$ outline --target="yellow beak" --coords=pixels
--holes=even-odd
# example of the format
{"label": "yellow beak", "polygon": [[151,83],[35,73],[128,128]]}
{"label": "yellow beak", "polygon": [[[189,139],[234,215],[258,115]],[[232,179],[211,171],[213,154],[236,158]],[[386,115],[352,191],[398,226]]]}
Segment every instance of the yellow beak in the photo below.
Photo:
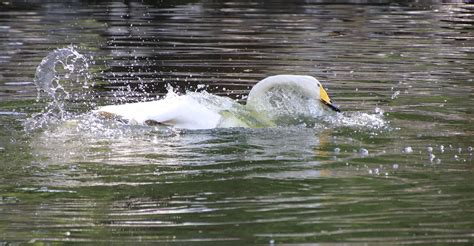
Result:
{"label": "yellow beak", "polygon": [[322,103],[329,107],[333,110],[337,112],[341,112],[340,109],[333,105],[329,97],[329,96],[322,86],[320,86],[320,99]]}

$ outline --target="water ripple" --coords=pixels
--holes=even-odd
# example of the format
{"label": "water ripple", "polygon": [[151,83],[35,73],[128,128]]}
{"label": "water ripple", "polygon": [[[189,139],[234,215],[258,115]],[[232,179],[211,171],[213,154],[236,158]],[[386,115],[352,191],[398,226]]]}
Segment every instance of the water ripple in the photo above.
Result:
{"label": "water ripple", "polygon": [[[183,1],[68,2],[9,1],[0,3],[0,217],[2,239],[6,244],[76,242],[113,244],[136,243],[202,243],[273,244],[277,243],[424,244],[473,243],[474,237],[472,163],[472,89],[473,59],[472,4],[410,1],[316,1],[285,2]],[[311,74],[323,82],[332,98],[345,113],[327,120],[321,127],[302,126],[265,129],[220,129],[208,131],[188,131],[125,125],[119,122],[104,122],[85,113],[97,105],[152,100],[164,96],[170,84],[178,92],[203,91],[244,101],[252,85],[271,74]],[[52,51],[70,46],[90,58],[90,88],[70,87],[81,96],[67,101],[69,112],[62,121],[38,117],[49,102],[36,101],[37,91],[33,84],[36,66]],[[28,120],[39,123],[28,128]]]}

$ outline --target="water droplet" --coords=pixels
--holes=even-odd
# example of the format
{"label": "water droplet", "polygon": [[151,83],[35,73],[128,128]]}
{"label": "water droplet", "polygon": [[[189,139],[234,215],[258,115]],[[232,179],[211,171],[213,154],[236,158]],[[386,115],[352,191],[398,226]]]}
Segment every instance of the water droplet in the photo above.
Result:
{"label": "water droplet", "polygon": [[430,153],[429,156],[430,162],[433,162],[436,156],[434,154]]}
{"label": "water droplet", "polygon": [[413,152],[413,151],[412,147],[408,146],[404,148],[403,151],[403,152],[408,154]]}
{"label": "water droplet", "polygon": [[443,153],[444,153],[444,147],[445,146],[441,145],[440,145],[439,149],[440,147],[440,152]]}
{"label": "water droplet", "polygon": [[197,87],[197,89],[202,89],[206,87],[206,85],[202,84],[198,84]]}
{"label": "water droplet", "polygon": [[340,154],[340,148],[336,147],[334,150],[334,153],[338,154],[339,152]]}
{"label": "water droplet", "polygon": [[391,96],[391,98],[392,100],[397,98],[400,93],[400,91],[395,91]]}
{"label": "water droplet", "polygon": [[383,115],[384,113],[384,111],[380,108],[376,107],[375,109],[375,113],[378,114]]}
{"label": "water droplet", "polygon": [[367,149],[363,148],[360,148],[362,149],[359,149],[359,154],[362,156],[366,156],[370,153],[369,152]]}
{"label": "water droplet", "polygon": [[392,168],[394,169],[398,169],[399,167],[399,165],[397,164],[393,164]]}
{"label": "water droplet", "polygon": [[427,147],[427,151],[431,153],[432,151],[433,153],[433,148],[431,147]]}

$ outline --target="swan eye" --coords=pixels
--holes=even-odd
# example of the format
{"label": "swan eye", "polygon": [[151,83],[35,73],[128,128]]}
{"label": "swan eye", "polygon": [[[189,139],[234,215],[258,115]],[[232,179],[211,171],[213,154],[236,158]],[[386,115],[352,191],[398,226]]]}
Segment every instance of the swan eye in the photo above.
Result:
{"label": "swan eye", "polygon": [[321,84],[318,83],[317,86],[320,87],[321,87]]}

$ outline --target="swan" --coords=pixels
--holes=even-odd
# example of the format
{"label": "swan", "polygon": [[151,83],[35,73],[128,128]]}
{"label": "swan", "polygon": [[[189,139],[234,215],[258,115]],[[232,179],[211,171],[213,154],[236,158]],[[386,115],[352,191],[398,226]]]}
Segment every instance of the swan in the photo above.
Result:
{"label": "swan", "polygon": [[118,119],[131,124],[150,125],[163,125],[183,129],[207,129],[225,127],[263,127],[276,125],[275,121],[280,117],[287,115],[299,115],[313,117],[317,117],[329,111],[340,112],[339,108],[334,105],[320,82],[315,77],[304,75],[274,75],[266,78],[254,85],[248,95],[246,105],[241,104],[229,98],[221,97],[204,92],[189,92],[185,95],[177,95],[170,92],[163,100],[103,106],[94,111],[101,117]]}

